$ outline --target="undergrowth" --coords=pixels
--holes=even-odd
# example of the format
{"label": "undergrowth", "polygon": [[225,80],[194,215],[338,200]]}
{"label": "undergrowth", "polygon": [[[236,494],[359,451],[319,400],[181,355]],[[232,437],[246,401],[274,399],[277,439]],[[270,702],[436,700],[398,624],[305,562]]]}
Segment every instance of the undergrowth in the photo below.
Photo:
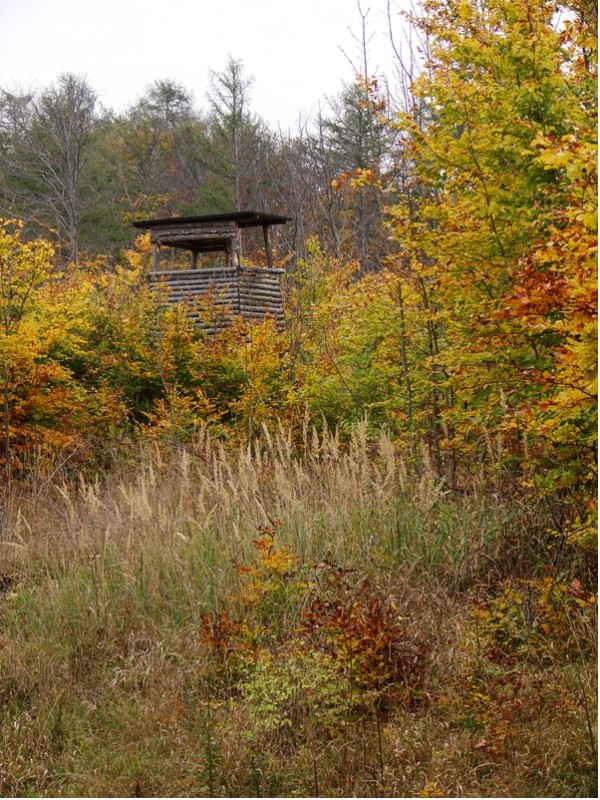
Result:
{"label": "undergrowth", "polygon": [[427,467],[408,466],[385,435],[370,441],[358,433],[345,448],[330,434],[313,437],[301,449],[284,430],[232,452],[203,434],[188,448],[145,447],[134,460],[100,479],[46,479],[6,494],[0,557],[0,795],[18,796],[596,796],[596,595],[590,554],[554,541],[542,512],[476,484],[461,494],[451,493]]}

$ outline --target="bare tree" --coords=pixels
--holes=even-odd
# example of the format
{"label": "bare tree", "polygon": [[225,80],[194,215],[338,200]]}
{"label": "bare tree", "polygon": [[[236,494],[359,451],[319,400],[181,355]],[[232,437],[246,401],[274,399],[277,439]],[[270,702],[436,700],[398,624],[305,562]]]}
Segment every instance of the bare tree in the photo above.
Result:
{"label": "bare tree", "polygon": [[2,90],[0,97],[0,109],[5,161],[3,171],[6,185],[13,188],[13,198],[27,215],[54,227],[63,243],[66,257],[76,261],[81,215],[85,208],[85,191],[82,180],[96,122],[95,108],[97,97],[84,78],[71,74],[64,74],[38,95],[32,94],[20,96]]}

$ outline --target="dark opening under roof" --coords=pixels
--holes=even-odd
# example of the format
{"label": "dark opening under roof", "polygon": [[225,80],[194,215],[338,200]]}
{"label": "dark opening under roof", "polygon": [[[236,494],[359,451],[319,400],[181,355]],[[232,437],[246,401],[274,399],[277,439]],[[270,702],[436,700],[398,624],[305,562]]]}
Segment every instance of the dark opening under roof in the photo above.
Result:
{"label": "dark opening under roof", "polygon": [[224,221],[235,222],[240,228],[262,226],[279,225],[291,221],[291,217],[255,211],[238,211],[227,213],[197,216],[166,218],[147,220],[139,220],[132,223],[135,228],[150,229],[159,228],[163,226],[182,225],[194,225]]}

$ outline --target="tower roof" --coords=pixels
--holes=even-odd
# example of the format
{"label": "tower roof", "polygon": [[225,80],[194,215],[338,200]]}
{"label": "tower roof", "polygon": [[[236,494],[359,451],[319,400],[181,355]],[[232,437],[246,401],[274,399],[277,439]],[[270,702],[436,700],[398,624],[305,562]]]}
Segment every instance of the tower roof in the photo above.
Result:
{"label": "tower roof", "polygon": [[201,226],[205,224],[224,222],[233,222],[240,228],[270,226],[284,224],[291,221],[290,217],[268,213],[249,210],[218,214],[185,217],[163,218],[148,220],[137,220],[132,223],[134,227],[153,230],[161,227],[178,226]]}

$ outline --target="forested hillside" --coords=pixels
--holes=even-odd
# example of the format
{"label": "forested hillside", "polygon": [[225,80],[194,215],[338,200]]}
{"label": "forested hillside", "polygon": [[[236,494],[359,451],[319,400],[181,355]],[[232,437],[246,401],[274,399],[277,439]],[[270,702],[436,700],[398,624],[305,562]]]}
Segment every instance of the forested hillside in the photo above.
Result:
{"label": "forested hillside", "polygon": [[[396,21],[396,80],[364,70],[295,132],[273,131],[251,111],[252,77],[234,57],[208,76],[204,108],[177,82],[159,80],[123,114],[104,109],[86,78],[70,73],[28,95],[0,90],[0,347],[2,540],[0,544],[0,794],[274,796],[595,796],[597,760],[595,725],[597,470],[597,10],[595,0],[425,0],[416,11]],[[185,305],[171,306],[148,283],[152,245],[131,226],[133,220],[234,211],[269,211],[294,218],[273,239],[277,266],[284,267],[285,329],[240,321],[213,337],[194,324]],[[259,242],[249,237],[244,256],[249,263],[267,264]]]}

